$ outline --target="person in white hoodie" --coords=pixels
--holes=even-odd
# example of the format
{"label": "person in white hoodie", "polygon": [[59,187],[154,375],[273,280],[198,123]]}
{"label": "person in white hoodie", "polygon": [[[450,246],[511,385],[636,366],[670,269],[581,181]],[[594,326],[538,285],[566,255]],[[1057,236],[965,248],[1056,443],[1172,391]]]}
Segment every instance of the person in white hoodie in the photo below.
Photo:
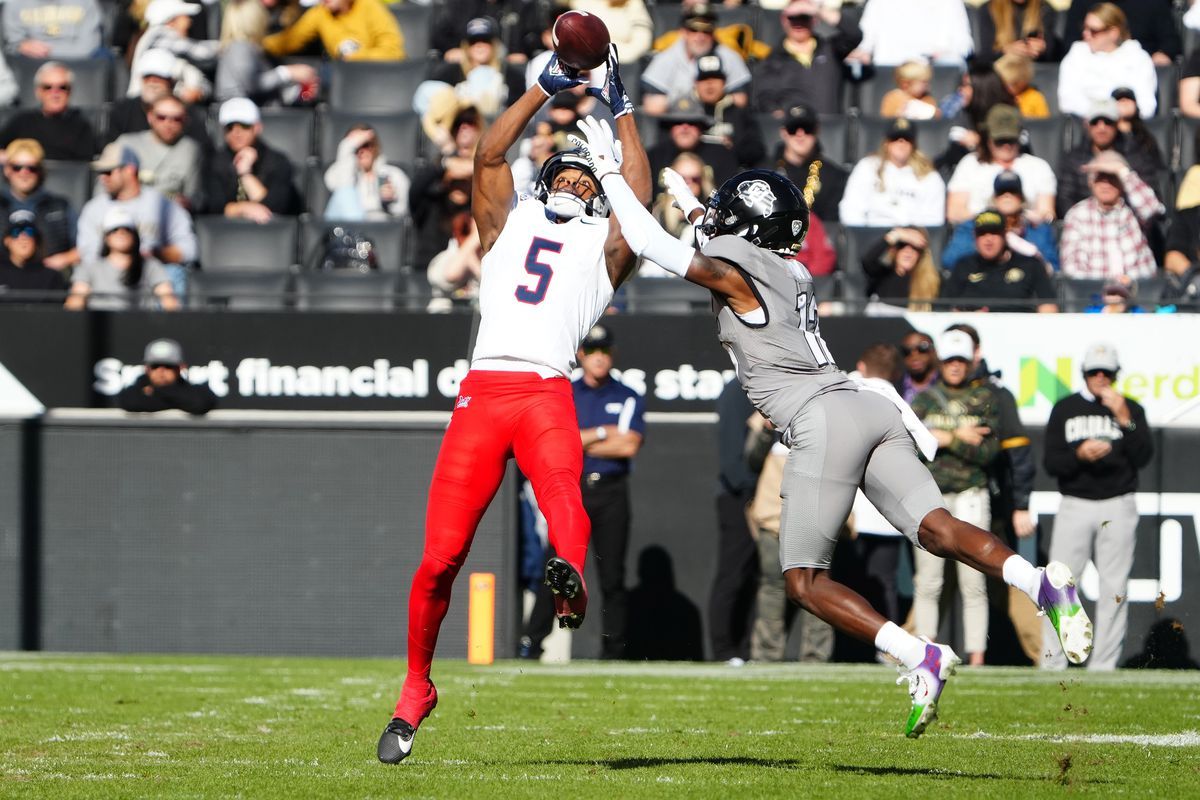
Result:
{"label": "person in white hoodie", "polygon": [[840,222],[845,225],[882,227],[909,226],[937,227],[944,224],[946,191],[944,182],[929,159],[916,146],[916,130],[911,121],[897,117],[886,132],[883,143],[877,152],[860,160],[850,174],[839,207]]}
{"label": "person in white hoodie", "polygon": [[896,66],[912,60],[963,66],[975,48],[969,20],[963,0],[867,0],[859,25],[863,34],[861,44],[845,58],[847,62],[872,63],[879,66]]}
{"label": "person in white hoodie", "polygon": [[1157,72],[1151,57],[1136,40],[1130,38],[1126,16],[1115,4],[1105,2],[1093,6],[1085,17],[1082,40],[1073,44],[1060,66],[1058,92],[1059,106],[1062,112],[1085,118],[1095,103],[1111,97],[1114,90],[1121,87],[1133,89],[1142,118],[1154,117],[1157,109]]}

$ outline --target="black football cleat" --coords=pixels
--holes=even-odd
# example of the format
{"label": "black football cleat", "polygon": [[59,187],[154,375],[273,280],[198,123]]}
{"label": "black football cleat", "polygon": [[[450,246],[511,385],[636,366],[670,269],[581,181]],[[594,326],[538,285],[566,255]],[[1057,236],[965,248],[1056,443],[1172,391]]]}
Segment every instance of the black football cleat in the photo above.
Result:
{"label": "black football cleat", "polygon": [[552,557],[546,562],[544,583],[554,592],[555,611],[560,628],[578,629],[582,624],[585,617],[588,600],[587,590],[582,575],[567,561],[559,557]]}
{"label": "black football cleat", "polygon": [[399,718],[392,718],[379,740],[377,748],[378,759],[383,763],[400,764],[411,752],[415,735],[415,728],[407,722]]}

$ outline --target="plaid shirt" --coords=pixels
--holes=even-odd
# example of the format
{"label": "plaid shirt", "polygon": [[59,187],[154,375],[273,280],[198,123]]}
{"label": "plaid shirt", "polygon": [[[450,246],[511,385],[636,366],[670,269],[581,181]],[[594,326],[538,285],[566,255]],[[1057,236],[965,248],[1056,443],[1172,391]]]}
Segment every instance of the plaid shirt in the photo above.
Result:
{"label": "plaid shirt", "polygon": [[1066,214],[1060,244],[1061,270],[1065,277],[1087,279],[1112,279],[1125,275],[1135,279],[1151,277],[1156,273],[1157,266],[1145,235],[1145,229],[1156,216],[1165,213],[1165,209],[1152,190],[1135,172],[1129,171],[1123,181],[1124,199],[1119,199],[1114,207],[1105,212],[1093,196],[1074,205]]}

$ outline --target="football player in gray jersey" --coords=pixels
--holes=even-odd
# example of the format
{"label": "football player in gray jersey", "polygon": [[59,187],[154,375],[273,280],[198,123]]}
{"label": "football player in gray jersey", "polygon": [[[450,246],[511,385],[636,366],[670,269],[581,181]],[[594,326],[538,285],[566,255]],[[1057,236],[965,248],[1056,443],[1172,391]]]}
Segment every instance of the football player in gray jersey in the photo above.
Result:
{"label": "football player in gray jersey", "polygon": [[674,171],[664,170],[664,180],[683,213],[696,227],[697,250],[666,233],[638,201],[620,173],[621,147],[607,123],[588,117],[579,126],[587,140],[575,138],[601,184],[633,252],[712,292],[720,339],[734,361],[738,377],[755,406],[781,430],[790,449],[782,487],[781,563],[789,596],[812,613],[900,661],[913,703],[904,732],[915,738],[936,718],[938,698],[959,660],[950,647],[914,637],[878,613],[863,597],[829,577],[836,537],[860,487],[882,514],[917,546],[942,557],[955,559],[1024,591],[1052,621],[1069,661],[1081,663],[1091,650],[1092,626],[1078,599],[1073,574],[1058,561],[1038,570],[989,532],[951,516],[936,485],[917,455],[914,439],[928,459],[940,448],[962,446],[951,432],[930,433],[896,394],[852,381],[837,368],[821,336],[811,275],[796,258],[809,226],[808,207],[800,191],[788,179],[767,170],[748,170],[726,181],[703,206]]}

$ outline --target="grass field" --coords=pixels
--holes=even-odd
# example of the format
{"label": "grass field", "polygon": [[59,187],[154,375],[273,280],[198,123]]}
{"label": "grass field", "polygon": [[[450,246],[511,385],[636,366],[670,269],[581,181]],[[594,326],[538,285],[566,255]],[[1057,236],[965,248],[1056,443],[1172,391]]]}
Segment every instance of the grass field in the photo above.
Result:
{"label": "grass field", "polygon": [[434,665],[441,704],[417,735],[413,756],[398,768],[377,763],[374,748],[395,699],[403,662],[222,657],[0,654],[0,797],[510,798],[755,797],[916,797],[936,789],[948,797],[1200,797],[1200,674],[1138,672],[1093,676],[1080,671],[1054,675],[1019,669],[963,670],[943,695],[941,719],[918,741],[900,734],[908,697],[885,667],[772,665],[736,669],[717,665],[577,663],[557,668],[510,661],[483,668],[452,661]]}

